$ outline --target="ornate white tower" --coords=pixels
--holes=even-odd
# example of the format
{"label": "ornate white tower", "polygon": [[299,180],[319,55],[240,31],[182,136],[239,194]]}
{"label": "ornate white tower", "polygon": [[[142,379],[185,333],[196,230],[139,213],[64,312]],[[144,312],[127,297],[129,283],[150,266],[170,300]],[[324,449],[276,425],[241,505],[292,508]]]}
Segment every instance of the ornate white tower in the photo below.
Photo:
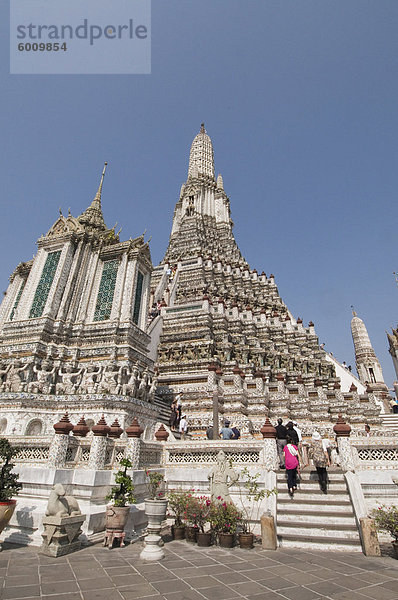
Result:
{"label": "ornate white tower", "polygon": [[373,390],[387,391],[387,387],[384,381],[382,370],[373,348],[364,322],[359,318],[353,309],[353,317],[351,323],[351,329],[355,352],[356,366],[359,378],[363,383],[367,383]]}

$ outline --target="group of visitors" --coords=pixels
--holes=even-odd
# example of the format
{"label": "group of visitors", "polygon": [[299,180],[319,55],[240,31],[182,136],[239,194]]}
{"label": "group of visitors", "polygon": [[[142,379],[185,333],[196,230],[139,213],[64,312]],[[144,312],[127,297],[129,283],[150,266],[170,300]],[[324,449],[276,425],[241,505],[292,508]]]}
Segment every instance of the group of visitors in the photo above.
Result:
{"label": "group of visitors", "polygon": [[[288,490],[292,499],[297,488],[298,477],[300,476],[300,466],[303,470],[308,464],[304,459],[302,443],[302,434],[296,422],[290,421],[284,426],[283,421],[279,418],[276,428],[276,439],[279,462],[280,469],[286,469]],[[319,432],[314,430],[307,452],[307,457],[312,460],[317,471],[320,487],[323,493],[327,494],[327,466],[330,466],[330,460],[328,452],[329,440],[323,440]]]}
{"label": "group of visitors", "polygon": [[[220,437],[224,440],[236,440],[240,438],[240,430],[234,425],[231,426],[230,420],[226,419],[223,426],[220,431]],[[213,427],[209,426],[206,432],[206,435],[209,440],[213,440]]]}

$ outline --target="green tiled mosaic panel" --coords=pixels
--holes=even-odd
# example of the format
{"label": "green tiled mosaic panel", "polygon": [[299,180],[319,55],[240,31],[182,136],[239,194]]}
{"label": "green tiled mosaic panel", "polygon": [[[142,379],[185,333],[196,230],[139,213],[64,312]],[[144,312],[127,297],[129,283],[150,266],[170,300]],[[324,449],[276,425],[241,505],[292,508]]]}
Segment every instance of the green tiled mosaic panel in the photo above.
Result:
{"label": "green tiled mosaic panel", "polygon": [[37,287],[29,315],[29,318],[36,318],[42,316],[43,311],[50,291],[59,261],[61,255],[61,251],[57,251],[48,254],[39,283]]}
{"label": "green tiled mosaic panel", "polygon": [[142,273],[138,271],[135,297],[133,315],[133,322],[138,325],[140,311],[141,305],[142,295],[143,281],[144,277]]}
{"label": "green tiled mosaic panel", "polygon": [[119,262],[118,260],[104,261],[103,270],[98,293],[94,316],[94,321],[98,321],[109,320],[111,313],[112,307]]}
{"label": "green tiled mosaic panel", "polygon": [[17,307],[19,303],[20,299],[26,283],[26,279],[24,279],[21,285],[17,295],[16,298],[14,305],[10,314],[9,320],[12,321]]}

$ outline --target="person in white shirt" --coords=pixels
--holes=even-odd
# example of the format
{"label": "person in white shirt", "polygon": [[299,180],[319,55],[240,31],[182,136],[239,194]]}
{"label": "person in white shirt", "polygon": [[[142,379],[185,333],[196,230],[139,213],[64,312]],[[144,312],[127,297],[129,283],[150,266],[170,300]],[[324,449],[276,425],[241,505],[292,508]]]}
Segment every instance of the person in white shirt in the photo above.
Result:
{"label": "person in white shirt", "polygon": [[186,439],[187,429],[188,431],[188,424],[187,420],[186,415],[183,415],[180,421],[179,427],[179,431],[181,435],[181,439],[184,440]]}

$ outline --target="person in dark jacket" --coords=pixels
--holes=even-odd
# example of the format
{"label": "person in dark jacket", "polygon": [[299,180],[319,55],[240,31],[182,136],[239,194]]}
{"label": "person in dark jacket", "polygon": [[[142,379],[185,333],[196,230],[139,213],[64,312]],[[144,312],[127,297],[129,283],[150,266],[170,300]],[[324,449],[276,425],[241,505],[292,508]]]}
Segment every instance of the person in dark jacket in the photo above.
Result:
{"label": "person in dark jacket", "polygon": [[299,444],[299,437],[295,429],[294,428],[293,422],[289,421],[291,422],[288,422],[286,427],[287,429],[287,435],[291,438],[292,442],[297,448]]}
{"label": "person in dark jacket", "polygon": [[285,468],[285,463],[284,454],[283,450],[286,444],[287,431],[286,427],[282,423],[282,419],[279,417],[277,426],[275,427],[276,431],[276,437],[277,449],[279,460],[280,468],[283,469]]}

